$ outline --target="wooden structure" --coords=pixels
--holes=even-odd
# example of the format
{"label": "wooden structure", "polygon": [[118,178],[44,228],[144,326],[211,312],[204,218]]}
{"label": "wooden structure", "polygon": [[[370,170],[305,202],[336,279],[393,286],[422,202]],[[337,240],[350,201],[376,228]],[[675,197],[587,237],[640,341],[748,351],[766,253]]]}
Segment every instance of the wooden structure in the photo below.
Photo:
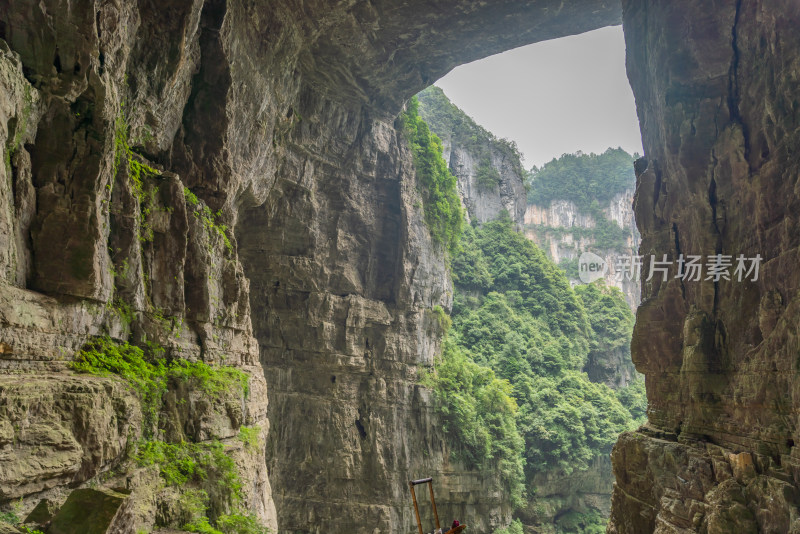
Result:
{"label": "wooden structure", "polygon": [[[418,485],[427,483],[428,485],[435,522],[435,531],[439,531],[441,528],[435,501],[434,493],[432,483],[432,477],[416,480],[409,482],[412,499],[415,511],[419,534],[424,534],[420,517],[418,505],[414,487]],[[443,534],[456,534],[462,532],[466,527],[466,525],[461,525],[453,529],[448,530]]]}

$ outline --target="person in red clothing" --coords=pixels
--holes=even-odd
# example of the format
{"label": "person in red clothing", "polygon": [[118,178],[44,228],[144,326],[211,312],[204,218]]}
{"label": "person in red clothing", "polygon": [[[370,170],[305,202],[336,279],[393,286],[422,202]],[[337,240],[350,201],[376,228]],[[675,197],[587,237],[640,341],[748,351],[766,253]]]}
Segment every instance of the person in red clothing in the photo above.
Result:
{"label": "person in red clothing", "polygon": [[452,524],[451,529],[452,530],[460,526],[460,524],[458,520],[454,520]]}

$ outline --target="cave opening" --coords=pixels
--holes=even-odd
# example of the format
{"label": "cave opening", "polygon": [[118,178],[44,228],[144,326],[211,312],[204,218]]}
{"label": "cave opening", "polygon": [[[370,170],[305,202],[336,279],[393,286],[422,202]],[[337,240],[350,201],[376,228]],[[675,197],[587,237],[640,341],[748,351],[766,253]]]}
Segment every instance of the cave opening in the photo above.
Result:
{"label": "cave opening", "polygon": [[[625,66],[626,51],[622,26],[610,26],[575,35],[534,43],[458,66],[420,94],[420,111],[432,130],[442,139],[444,159],[459,180],[458,187],[469,218],[484,222],[495,217],[503,208],[548,255],[566,271],[573,285],[584,282],[579,276],[579,256],[588,248],[579,241],[586,236],[573,232],[562,247],[551,247],[554,235],[541,235],[544,228],[570,234],[569,229],[592,226],[601,237],[592,250],[605,257],[604,282],[620,289],[634,313],[640,299],[639,278],[642,272],[637,257],[639,236],[632,207],[635,185],[634,163],[638,160],[645,167],[638,117]],[[465,160],[460,149],[482,135],[506,145],[500,156],[483,152]],[[514,202],[520,191],[509,192],[497,180],[504,166],[521,175],[528,198]],[[626,258],[607,254],[608,250],[626,248]],[[491,199],[492,188],[499,187],[499,199]],[[618,229],[606,223],[615,222]]]}
{"label": "cave opening", "polygon": [[[36,521],[45,530],[103,515],[116,525],[70,525],[74,531],[127,531],[227,529],[233,523],[274,532],[411,532],[414,522],[407,481],[434,476],[441,512],[469,524],[469,532],[604,531],[602,506],[562,506],[556,496],[592,487],[591,501],[607,492],[609,454],[617,475],[609,531],[790,532],[798,513],[797,409],[798,369],[798,192],[800,3],[783,0],[694,1],[584,0],[269,2],[37,2],[9,0],[0,9],[0,247],[0,431],[6,443],[0,468],[0,524],[46,510]],[[445,131],[439,146],[421,116],[434,98],[403,110],[406,100],[456,66],[523,46],[622,22],[647,157],[635,161],[637,222],[650,268],[672,256],[681,270],[644,282],[630,351],[647,377],[648,403],[620,371],[632,318],[630,305],[599,284],[572,284],[576,273],[600,273],[609,262],[597,250],[585,263],[565,253],[618,242],[625,196],[616,204],[601,196],[614,192],[589,171],[606,148],[568,146],[543,159],[479,117],[462,138]],[[479,80],[518,90],[557,113],[556,127],[512,109],[513,121],[556,140],[559,127],[575,138],[589,130],[567,114],[588,102],[579,96],[560,108],[554,98],[582,86],[598,93],[609,72],[563,87],[552,99],[531,93],[553,77],[528,65],[533,80],[504,82],[490,73]],[[764,259],[761,279],[688,278],[677,257],[687,254]],[[562,72],[593,70],[576,62],[590,53],[557,63]],[[462,239],[457,179],[469,214]],[[646,412],[647,426],[618,434]],[[433,193],[446,185],[445,203]]]}

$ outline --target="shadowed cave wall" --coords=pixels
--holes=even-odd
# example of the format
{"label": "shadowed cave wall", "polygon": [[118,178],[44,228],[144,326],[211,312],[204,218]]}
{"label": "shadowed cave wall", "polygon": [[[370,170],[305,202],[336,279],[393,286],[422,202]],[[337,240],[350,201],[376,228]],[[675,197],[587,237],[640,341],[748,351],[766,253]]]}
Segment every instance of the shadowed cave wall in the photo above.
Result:
{"label": "shadowed cave wall", "polygon": [[643,302],[638,311],[631,352],[636,365],[646,376],[650,423],[638,432],[621,436],[612,456],[617,481],[612,506],[611,532],[672,532],[682,529],[705,532],[793,532],[798,530],[798,457],[796,452],[798,392],[797,298],[798,128],[800,124],[798,34],[800,8],[796,3],[741,1],[709,4],[623,1],[629,77],[635,92],[646,158],[637,163],[636,217],[642,236],[641,253],[676,258],[681,254],[763,257],[757,282],[656,280],[642,287]]}

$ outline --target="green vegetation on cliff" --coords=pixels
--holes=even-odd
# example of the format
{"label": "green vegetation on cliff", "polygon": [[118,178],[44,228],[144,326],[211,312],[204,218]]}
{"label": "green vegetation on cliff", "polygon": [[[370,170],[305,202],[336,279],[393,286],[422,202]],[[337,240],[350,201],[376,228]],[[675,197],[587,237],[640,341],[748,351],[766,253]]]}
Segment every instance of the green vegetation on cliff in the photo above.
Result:
{"label": "green vegetation on cliff", "polygon": [[503,529],[495,530],[493,534],[524,534],[523,526],[519,519],[515,519],[508,527]]}
{"label": "green vegetation on cliff", "polygon": [[476,179],[477,183],[482,189],[487,190],[493,189],[499,185],[501,181],[501,177],[499,171],[493,166],[488,158],[480,160],[480,162],[476,174]]}
{"label": "green vegetation on cliff", "polygon": [[431,132],[426,123],[419,115],[419,103],[415,96],[408,104],[406,111],[401,114],[400,119],[405,133],[413,153],[415,167],[421,187],[425,220],[435,241],[442,245],[452,253],[455,251],[463,225],[463,213],[456,185],[456,179],[450,172],[442,157],[442,147],[441,140]]}
{"label": "green vegetation on cliff", "polygon": [[[130,451],[130,458],[138,467],[157,466],[163,485],[181,490],[177,501],[171,504],[184,524],[179,525],[186,531],[208,534],[265,534],[269,530],[259,524],[257,518],[242,509],[242,484],[237,466],[227,451],[227,446],[217,439],[197,442],[182,438],[173,442],[163,441],[164,427],[176,427],[172,414],[164,410],[166,391],[176,391],[179,384],[189,383],[188,391],[201,392],[205,402],[243,401],[249,394],[249,374],[232,367],[187,361],[179,358],[167,358],[164,349],[149,342],[145,349],[123,342],[117,342],[106,336],[91,339],[77,355],[72,367],[76,372],[100,375],[115,375],[125,380],[139,397],[144,421],[141,438]],[[246,448],[258,442],[258,428],[241,426],[238,438]],[[185,406],[188,399],[184,398],[175,403]]]}
{"label": "green vegetation on cliff", "polygon": [[128,176],[131,181],[131,187],[136,197],[141,201],[143,200],[144,191],[143,186],[143,178],[147,176],[154,176],[160,174],[157,170],[142,162],[138,158],[129,143],[129,128],[124,111],[124,103],[115,121],[114,140],[114,155],[113,172],[115,176],[122,165],[126,165]]}
{"label": "green vegetation on cliff", "polygon": [[[561,266],[556,265],[533,243],[517,232],[509,215],[504,211],[498,219],[478,227],[466,226],[455,248],[451,245],[451,270],[456,290],[451,319],[439,308],[433,310],[446,336],[433,372],[425,374],[424,383],[432,387],[453,458],[475,468],[498,474],[513,507],[526,507],[528,500],[536,500],[535,476],[545,472],[559,472],[562,476],[589,469],[598,457],[608,455],[619,434],[641,424],[646,404],[640,381],[615,392],[605,384],[592,382],[584,370],[593,352],[626,350],[634,319],[620,291],[598,284],[572,289]],[[430,130],[485,157],[477,159],[478,186],[488,189],[496,186],[497,176],[488,170],[493,151],[506,149],[513,162],[520,159],[515,147],[497,140],[451,104],[438,88],[430,88],[419,95],[420,104],[413,100],[403,118],[414,152],[419,176],[438,175],[446,170],[438,137],[431,135],[420,116],[430,123]],[[602,246],[614,247],[627,240],[627,232],[605,218],[596,198],[586,203],[575,195],[573,199],[593,214],[598,227],[585,230]],[[570,510],[563,532],[595,532],[605,520],[597,510]],[[603,160],[603,173],[632,168],[632,158],[622,151],[609,151],[605,154],[586,158]],[[617,192],[616,175],[601,185],[609,201]],[[578,162],[561,165],[571,173],[585,163],[582,156],[573,156]],[[546,170],[541,183],[550,186],[557,173]],[[521,532],[522,525],[518,520],[502,532]],[[563,266],[577,273],[577,263]],[[545,196],[549,190],[544,188],[535,192]]]}
{"label": "green vegetation on cliff", "polygon": [[[491,164],[492,151],[499,154],[509,163],[520,176],[525,176],[521,163],[522,157],[515,142],[501,139],[479,125],[474,120],[453,104],[439,87],[430,86],[418,94],[420,114],[432,131],[442,138],[449,139],[454,146],[461,146],[477,156],[478,164],[478,183],[487,190],[496,186],[494,174],[497,172]],[[499,175],[495,178],[499,181]]]}
{"label": "green vegetation on cliff", "polygon": [[630,355],[629,346],[635,320],[633,314],[624,299],[622,292],[617,287],[609,287],[598,281],[591,284],[579,285],[575,287],[576,294],[580,298],[587,313],[593,333],[590,342],[590,351],[608,351],[624,347]]}
{"label": "green vegetation on cliff", "polygon": [[513,506],[521,506],[524,501],[523,474],[523,461],[524,443],[516,427],[518,407],[509,381],[498,378],[492,369],[476,364],[463,348],[449,339],[444,342],[441,360],[437,366],[434,384],[438,406],[444,422],[443,430],[450,440],[454,456],[472,467],[481,468],[499,473]]}
{"label": "green vegetation on cliff", "polygon": [[535,168],[527,175],[529,204],[548,206],[552,200],[571,200],[582,212],[590,212],[593,201],[606,205],[616,195],[634,187],[635,177],[633,162],[637,156],[632,156],[620,148],[614,149],[610,148],[601,154],[565,154],[548,162],[540,169]]}
{"label": "green vegetation on cliff", "polygon": [[[607,218],[597,203],[593,201],[588,212],[595,219],[596,226],[587,228],[578,226],[568,227],[560,226],[556,227],[541,225],[526,225],[526,229],[531,230],[543,238],[560,239],[566,235],[571,234],[575,243],[587,239],[592,243],[589,249],[600,252],[606,250],[624,251],[628,249],[628,239],[632,237],[631,229],[621,227],[613,221]],[[569,274],[571,279],[578,279],[578,259],[574,258],[574,269],[568,264],[570,260],[566,260],[565,265],[558,265]]]}
{"label": "green vegetation on cliff", "polygon": [[[566,154],[545,164],[541,169],[534,168],[526,177],[529,204],[547,207],[555,200],[572,201],[580,212],[591,216],[596,224],[593,228],[574,227],[568,228],[537,225],[530,228],[543,237],[547,236],[559,238],[569,233],[575,240],[590,239],[594,250],[622,250],[627,248],[628,240],[631,236],[631,228],[622,228],[615,222],[607,218],[602,209],[616,196],[634,188],[635,178],[633,163],[635,158],[620,148],[614,149],[610,148],[601,154]],[[570,268],[571,279],[577,278],[577,274]]]}
{"label": "green vegetation on cliff", "polygon": [[11,161],[14,155],[22,144],[28,130],[30,117],[33,110],[33,98],[30,86],[26,84],[23,87],[25,103],[20,116],[10,119],[9,124],[15,126],[9,129],[9,136],[6,142],[4,160],[7,173],[10,175],[11,171]]}
{"label": "green vegetation on cliff", "polygon": [[450,331],[433,382],[439,409],[448,424],[446,433],[458,455],[476,465],[496,465],[512,492],[512,501],[517,504],[521,484],[525,486],[528,497],[534,497],[533,475],[555,469],[567,474],[588,468],[594,458],[608,454],[619,433],[637,426],[644,390],[628,387],[621,396],[604,384],[593,383],[583,370],[590,350],[620,346],[629,340],[632,315],[619,291],[595,285],[573,290],[563,273],[537,246],[516,231],[507,213],[497,220],[465,231],[452,264],[456,291]]}
{"label": "green vegetation on cliff", "polygon": [[125,343],[118,343],[107,337],[100,337],[92,340],[80,351],[71,366],[76,372],[102,375],[113,374],[122,377],[132,385],[141,399],[145,425],[144,431],[146,435],[152,434],[162,405],[162,396],[166,392],[168,380],[191,382],[193,386],[214,399],[232,392],[245,398],[248,392],[248,375],[239,369],[225,366],[212,366],[202,362],[191,362],[180,359],[167,360],[164,356],[164,350],[152,344],[148,346],[149,355],[139,347]]}

